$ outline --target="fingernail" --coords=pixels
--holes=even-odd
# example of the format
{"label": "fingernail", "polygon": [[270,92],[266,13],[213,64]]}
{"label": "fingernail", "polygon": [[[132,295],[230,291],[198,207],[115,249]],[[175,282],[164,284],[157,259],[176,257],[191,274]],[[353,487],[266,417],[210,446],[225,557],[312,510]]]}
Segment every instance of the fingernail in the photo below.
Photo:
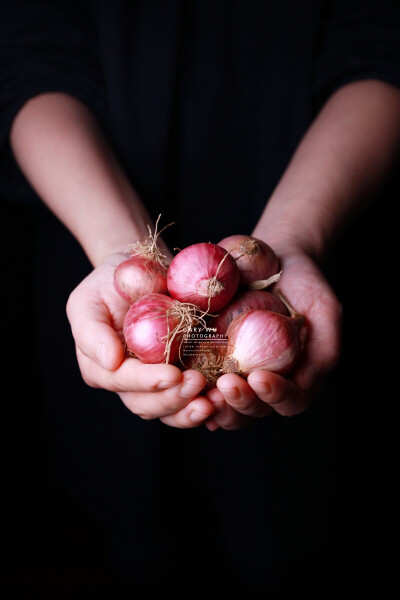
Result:
{"label": "fingernail", "polygon": [[193,422],[200,422],[207,418],[207,416],[195,410],[189,415],[189,419]]}
{"label": "fingernail", "polygon": [[250,385],[254,390],[257,394],[257,391],[262,394],[267,395],[271,393],[271,386],[269,382],[264,380],[264,378],[258,379],[259,378],[254,378],[249,381]]}
{"label": "fingernail", "polygon": [[261,382],[263,383],[259,386],[262,388],[264,394],[267,395],[271,393],[271,385],[267,382]]}
{"label": "fingernail", "polygon": [[160,390],[162,390],[167,389],[176,385],[177,385],[178,382],[176,381],[161,381],[157,384],[156,388]]}
{"label": "fingernail", "polygon": [[198,392],[198,386],[193,385],[188,382],[185,382],[182,386],[179,392],[180,396],[184,398],[190,398],[197,394]]}
{"label": "fingernail", "polygon": [[221,388],[221,391],[224,396],[230,400],[234,401],[239,399],[240,397],[240,393],[238,388],[236,387],[231,387],[229,388]]}
{"label": "fingernail", "polygon": [[103,368],[109,370],[110,361],[109,356],[109,350],[107,345],[103,342],[101,342],[98,346],[96,354],[98,362]]}

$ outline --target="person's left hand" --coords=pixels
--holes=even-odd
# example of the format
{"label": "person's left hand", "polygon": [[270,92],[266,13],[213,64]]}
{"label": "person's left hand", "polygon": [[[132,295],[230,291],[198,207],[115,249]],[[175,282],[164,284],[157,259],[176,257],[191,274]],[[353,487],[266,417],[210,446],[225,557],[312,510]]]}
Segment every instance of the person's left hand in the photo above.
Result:
{"label": "person's left hand", "polygon": [[210,431],[218,428],[229,429],[239,429],[244,427],[255,418],[269,417],[274,412],[284,416],[291,416],[304,412],[314,401],[327,375],[337,364],[340,353],[342,308],[334,292],[319,268],[311,258],[300,252],[281,257],[282,275],[277,285],[296,310],[306,318],[302,331],[305,335],[304,347],[297,364],[289,376],[284,376],[265,370],[258,370],[251,373],[246,380],[238,375],[229,373],[221,376],[217,381],[216,386],[208,392],[207,396],[214,405],[215,412],[205,425]]}

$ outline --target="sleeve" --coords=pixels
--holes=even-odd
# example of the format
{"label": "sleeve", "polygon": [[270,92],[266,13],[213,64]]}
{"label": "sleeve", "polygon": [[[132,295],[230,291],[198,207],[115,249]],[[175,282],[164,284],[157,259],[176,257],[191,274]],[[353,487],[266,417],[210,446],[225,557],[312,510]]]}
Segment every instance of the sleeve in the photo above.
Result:
{"label": "sleeve", "polygon": [[0,158],[3,165],[0,176],[2,183],[15,175],[15,167],[12,163],[8,141],[10,129],[14,118],[26,101],[38,94],[48,92],[62,92],[70,94],[85,103],[98,118],[104,113],[104,96],[94,28],[90,22],[88,7],[84,1],[72,0],[65,2],[58,0],[12,0],[8,2],[2,2],[0,10]]}
{"label": "sleeve", "polygon": [[313,87],[318,107],[338,88],[350,82],[366,79],[378,79],[400,88],[400,0],[333,0],[328,3],[319,47],[316,55]]}

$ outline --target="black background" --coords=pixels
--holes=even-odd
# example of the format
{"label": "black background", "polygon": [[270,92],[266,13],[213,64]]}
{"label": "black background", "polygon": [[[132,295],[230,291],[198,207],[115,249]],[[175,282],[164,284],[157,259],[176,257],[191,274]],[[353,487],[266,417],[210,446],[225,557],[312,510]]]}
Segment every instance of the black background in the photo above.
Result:
{"label": "black background", "polygon": [[[116,584],[107,561],[106,537],[100,524],[106,499],[93,492],[79,503],[80,489],[101,490],[99,482],[115,462],[103,422],[107,404],[114,401],[112,413],[126,438],[132,418],[117,397],[102,391],[86,388],[80,377],[64,306],[70,292],[91,269],[76,242],[55,218],[38,202],[21,199],[1,202],[2,312],[2,433],[3,463],[2,476],[4,573],[3,584],[14,592],[25,592],[26,597],[59,598],[94,591],[97,598],[115,596]],[[284,591],[316,591],[324,598],[329,591],[361,593],[375,591],[385,596],[396,582],[398,525],[397,520],[397,417],[398,329],[397,298],[400,173],[398,168],[372,205],[348,228],[323,267],[344,307],[343,351],[340,363],[328,382],[320,404],[311,410],[310,422],[315,424],[322,415],[331,453],[321,487],[332,481],[327,500],[333,534],[328,544],[290,568],[290,580],[285,580]],[[250,592],[239,584],[233,573],[222,571],[221,557],[213,555],[206,538],[183,566],[170,572],[163,591],[181,588],[185,591]],[[211,182],[200,176],[195,196],[191,196],[190,148],[207,129],[192,115],[185,133],[190,144],[179,149],[189,160],[182,168],[183,190],[173,188],[168,201],[181,191],[181,210],[188,210],[191,221],[193,199],[199,201]],[[235,161],[226,160],[218,144],[211,146],[211,167],[215,169],[215,211],[224,211],[224,202],[218,207],[218,195],[230,195],[236,188],[242,172],[231,173]],[[138,171],[145,170],[150,188],[153,183],[153,163],[143,159],[140,144],[135,157],[129,140],[126,156]],[[257,192],[257,181],[246,180],[236,196],[245,200],[234,207],[234,214],[248,218],[247,194]],[[195,233],[198,237],[209,223],[212,231],[218,231],[222,214],[212,219],[203,211]],[[190,507],[182,505],[181,521],[190,533],[195,526]],[[287,156],[267,153],[274,169],[283,166]],[[291,19],[296,34],[307,37],[307,26]],[[151,577],[144,587],[135,590],[146,594],[155,590]],[[181,485],[184,498],[186,482],[168,481],[171,491]],[[76,440],[63,436],[73,430],[76,418]],[[202,527],[207,532],[207,523],[196,523],[196,535]],[[249,123],[255,123],[255,114],[248,108]],[[219,139],[225,149],[227,137],[223,131]],[[280,79],[280,66],[273,64],[275,76]],[[178,157],[172,152],[168,153],[172,166]],[[212,579],[216,574],[222,576],[219,587]],[[258,201],[264,203],[264,193],[260,187]],[[304,497],[314,507],[317,499]],[[60,418],[69,418],[63,429]],[[231,120],[224,121],[231,134]],[[64,488],[54,474],[68,484]],[[208,57],[213,68],[214,53]],[[125,140],[126,127],[123,121],[122,132]],[[341,53],[341,43],[333,49]]]}
{"label": "black background", "polygon": [[[69,290],[84,276],[89,267],[71,236],[42,206],[2,204],[2,246],[3,390],[2,399],[3,459],[2,488],[6,581],[15,588],[59,598],[71,591],[90,590],[107,595],[113,582],[107,566],[105,544],[102,531],[89,515],[50,478],[49,469],[51,463],[49,414],[43,398],[43,358],[37,348],[37,307],[44,302],[53,335],[59,336],[65,352],[67,376],[79,378],[64,309]],[[325,265],[325,271],[344,306],[344,333],[342,358],[331,383],[338,392],[331,410],[331,434],[336,443],[335,463],[337,484],[332,500],[336,535],[327,549],[315,557],[314,584],[320,589],[352,589],[359,591],[389,589],[396,576],[398,445],[397,436],[398,313],[397,309],[399,177],[396,171],[377,199],[344,234]],[[36,268],[38,237],[48,264],[43,274]],[[57,268],[57,263],[63,265],[63,276],[51,278],[49,267]]]}

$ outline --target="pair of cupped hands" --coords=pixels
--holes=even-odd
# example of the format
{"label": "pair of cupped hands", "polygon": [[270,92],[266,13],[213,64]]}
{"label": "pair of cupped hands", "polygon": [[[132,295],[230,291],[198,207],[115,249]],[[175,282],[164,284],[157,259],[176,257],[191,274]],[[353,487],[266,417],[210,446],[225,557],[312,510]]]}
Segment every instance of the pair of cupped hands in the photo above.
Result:
{"label": "pair of cupped hands", "polygon": [[295,369],[287,377],[264,370],[253,371],[246,379],[232,373],[223,374],[218,380],[215,387],[205,392],[205,378],[198,370],[180,370],[178,366],[167,364],[144,364],[140,360],[126,355],[122,330],[124,318],[129,306],[115,291],[113,280],[114,268],[127,257],[122,254],[110,256],[94,269],[71,293],[67,305],[67,314],[76,346],[77,359],[83,380],[90,386],[115,392],[129,410],[145,420],[159,419],[166,425],[178,428],[189,428],[204,425],[211,431],[221,428],[227,430],[241,429],[257,418],[266,418],[273,414],[291,416],[304,412],[315,401],[327,375],[337,364],[340,353],[341,329],[341,306],[333,290],[319,267],[312,258],[299,249],[279,254],[282,272],[279,282],[279,287],[297,311],[305,317],[304,347]]}

